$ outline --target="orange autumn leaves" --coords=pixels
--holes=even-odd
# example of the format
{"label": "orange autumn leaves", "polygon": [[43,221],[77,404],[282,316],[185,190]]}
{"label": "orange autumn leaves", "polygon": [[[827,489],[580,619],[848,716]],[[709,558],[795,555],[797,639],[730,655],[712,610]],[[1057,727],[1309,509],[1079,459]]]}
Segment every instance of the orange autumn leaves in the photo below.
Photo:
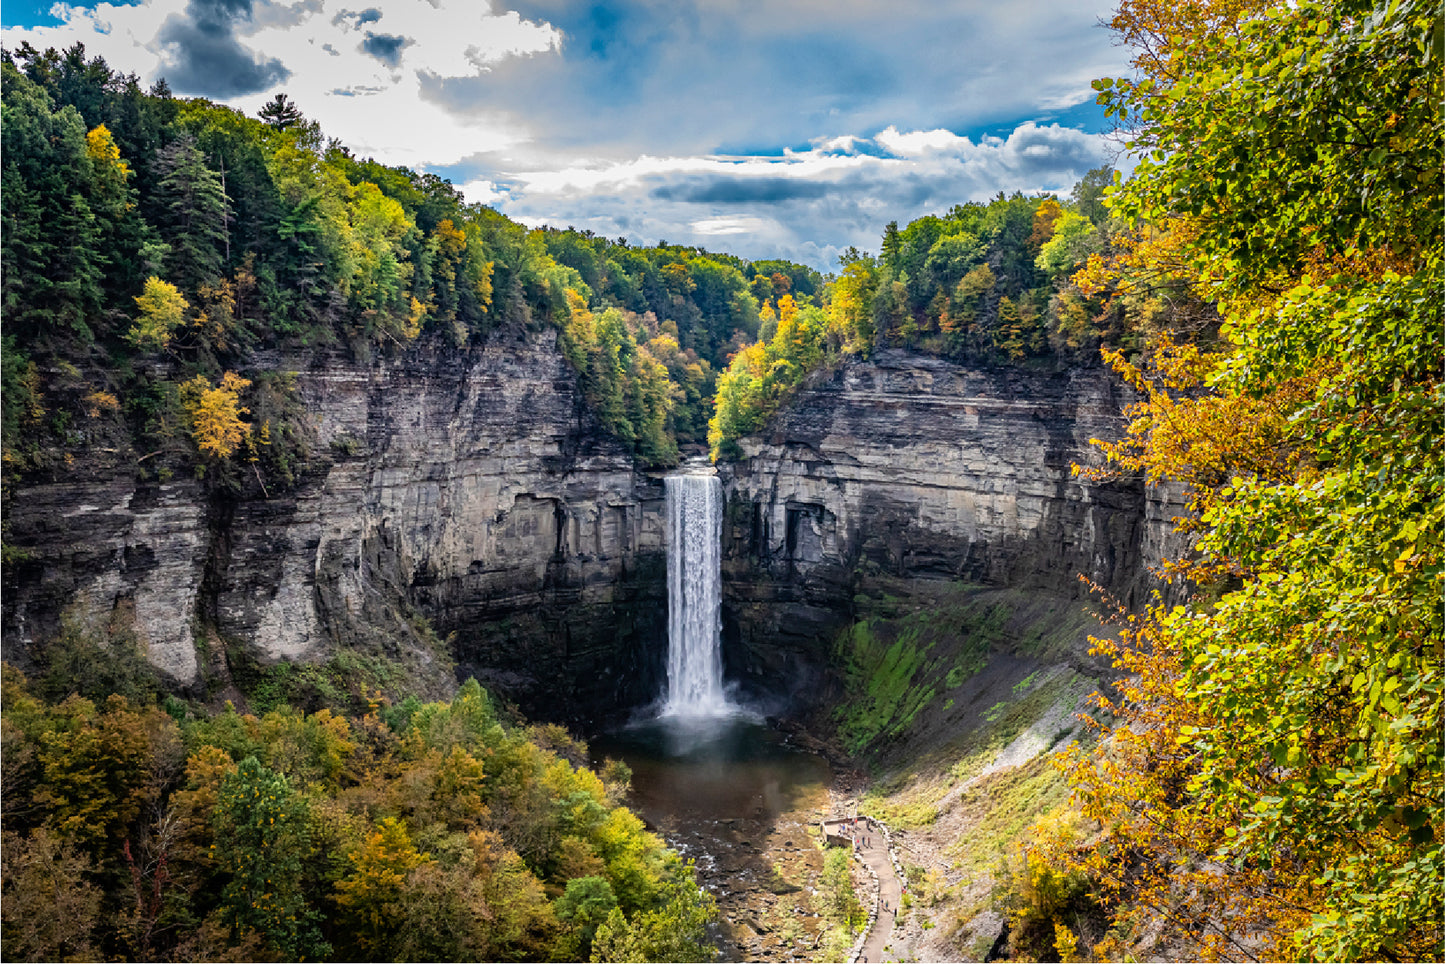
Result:
{"label": "orange autumn leaves", "polygon": [[1098,821],[1098,836],[1086,846],[1041,837],[1037,853],[1089,876],[1111,907],[1114,929],[1092,952],[1103,959],[1148,952],[1139,942],[1149,931],[1199,957],[1233,959],[1439,959],[1441,941],[1445,777],[1441,746],[1445,491],[1441,449],[1442,253],[1439,154],[1445,119],[1423,105],[1440,100],[1441,77],[1428,45],[1439,12],[1425,4],[1308,3],[1267,10],[1232,4],[1161,5],[1127,0],[1113,25],[1135,49],[1139,80],[1098,82],[1102,100],[1149,155],[1111,200],[1135,231],[1111,263],[1095,258],[1076,283],[1136,298],[1177,280],[1218,306],[1220,334],[1158,329],[1146,352],[1105,356],[1139,393],[1124,440],[1103,446],[1116,471],[1189,485],[1192,553],[1171,565],[1180,604],[1116,615],[1117,636],[1094,644],[1125,674],[1095,716],[1105,739],[1095,752],[1074,751],[1063,761],[1085,814]]}

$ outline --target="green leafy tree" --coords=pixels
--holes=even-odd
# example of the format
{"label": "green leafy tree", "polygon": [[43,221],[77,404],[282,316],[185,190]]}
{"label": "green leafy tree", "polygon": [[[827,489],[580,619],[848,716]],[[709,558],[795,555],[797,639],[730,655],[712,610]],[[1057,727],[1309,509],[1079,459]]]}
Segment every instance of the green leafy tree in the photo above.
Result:
{"label": "green leafy tree", "polygon": [[590,959],[595,962],[655,961],[680,962],[710,960],[716,953],[707,936],[707,927],[717,915],[713,898],[690,881],[676,885],[657,909],[646,911],[627,919],[620,908],[614,908],[596,930]]}
{"label": "green leafy tree", "polygon": [[1105,203],[1106,190],[1114,183],[1115,171],[1107,166],[1090,170],[1072,189],[1071,196],[1077,212],[1096,226],[1102,223],[1110,216]]}
{"label": "green leafy tree", "polygon": [[834,848],[827,851],[820,883],[826,902],[826,908],[829,918],[844,927],[848,933],[854,932],[863,920],[863,912],[853,884],[850,855],[846,849]]}
{"label": "green leafy tree", "polygon": [[1220,350],[1164,344],[1155,352],[1154,375],[1116,355],[1116,365],[1145,393],[1125,442],[1109,450],[1126,470],[1192,483],[1197,556],[1176,566],[1205,590],[1187,604],[1132,620],[1109,650],[1133,675],[1112,708],[1123,715],[1107,757],[1076,757],[1071,772],[1092,814],[1104,820],[1111,834],[1083,865],[1140,916],[1163,914],[1184,930],[1209,920],[1200,952],[1224,957],[1267,956],[1314,959],[1407,959],[1438,955],[1442,939],[1441,840],[1445,795],[1441,745],[1442,538],[1445,526],[1441,424],[1442,138],[1439,10],[1434,5],[1342,2],[1181,10],[1138,0],[1121,6],[1114,25],[1137,47],[1138,79],[1099,81],[1102,102],[1130,125],[1146,159],[1112,198],[1113,209],[1140,221],[1174,222],[1181,256],[1225,316]]}
{"label": "green leafy tree", "polygon": [[1055,223],[1051,237],[1041,247],[1036,263],[1037,268],[1052,277],[1071,273],[1084,261],[1094,248],[1093,241],[1098,235],[1090,219],[1083,215],[1072,211],[1064,211]]}
{"label": "green leafy tree", "polygon": [[617,906],[617,900],[611,886],[605,878],[593,875],[574,878],[568,881],[564,894],[556,901],[555,909],[558,919],[572,929],[572,943],[568,950],[573,951],[575,960],[590,959],[593,940],[599,926],[608,920],[611,913]]}
{"label": "green leafy tree", "polygon": [[230,924],[239,935],[255,933],[272,952],[290,959],[313,958],[329,954],[331,949],[318,930],[319,915],[307,897],[308,864],[313,852],[310,808],[303,797],[292,788],[285,777],[261,765],[254,757],[248,757],[222,781],[214,813],[215,859],[226,882],[220,898]]}

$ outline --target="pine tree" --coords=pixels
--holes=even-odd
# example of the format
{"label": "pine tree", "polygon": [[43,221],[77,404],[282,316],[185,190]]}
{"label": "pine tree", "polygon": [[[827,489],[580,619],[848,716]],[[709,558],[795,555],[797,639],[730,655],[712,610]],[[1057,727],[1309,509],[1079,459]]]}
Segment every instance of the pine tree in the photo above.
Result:
{"label": "pine tree", "polygon": [[161,204],[162,234],[171,247],[167,263],[167,274],[185,290],[196,291],[202,284],[213,283],[221,277],[224,266],[222,252],[227,240],[230,207],[218,173],[210,169],[191,134],[183,134],[160,151],[156,163],[159,177],[157,191]]}
{"label": "pine tree", "polygon": [[299,124],[304,120],[304,116],[294,102],[290,101],[286,93],[278,93],[271,101],[261,108],[258,115],[264,123],[279,130],[283,130]]}

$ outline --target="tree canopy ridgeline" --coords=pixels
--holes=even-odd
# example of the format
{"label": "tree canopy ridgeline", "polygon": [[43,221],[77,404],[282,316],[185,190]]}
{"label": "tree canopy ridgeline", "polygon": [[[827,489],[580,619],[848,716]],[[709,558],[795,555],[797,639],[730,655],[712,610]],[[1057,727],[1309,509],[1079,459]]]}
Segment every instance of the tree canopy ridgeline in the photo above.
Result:
{"label": "tree canopy ridgeline", "polygon": [[[300,105],[279,94],[254,118],[203,99],[174,99],[162,83],[148,91],[80,48],[40,52],[26,44],[3,53],[3,289],[4,458],[6,478],[55,469],[95,439],[126,443],[149,459],[143,470],[165,476],[193,467],[230,486],[286,487],[312,454],[284,375],[255,368],[257,349],[342,351],[361,361],[402,352],[422,338],[457,348],[481,343],[496,327],[558,329],[583,379],[585,396],[606,427],[649,463],[667,464],[677,459],[677,443],[704,440],[715,371],[758,331],[760,303],[778,286],[812,294],[822,286],[817,271],[785,262],[753,262],[678,246],[636,247],[575,230],[528,229],[488,208],[466,202],[447,180],[355,157],[304,116]],[[226,431],[238,444],[211,445],[217,423],[196,418],[205,391],[239,391]],[[574,310],[596,313],[606,323],[590,327]]]}
{"label": "tree canopy ridgeline", "polygon": [[814,299],[786,296],[764,303],[757,341],[740,351],[719,378],[709,438],[715,457],[735,454],[736,439],[758,430],[807,374],[851,356],[867,356],[880,347],[904,348],[978,365],[1045,368],[1098,363],[1100,347],[1136,351],[1151,334],[1164,331],[1208,336],[1218,320],[1211,306],[1202,301],[1178,266],[1167,266],[1147,285],[1124,291],[1078,270],[1093,263],[1099,276],[1130,251],[1157,243],[1152,229],[1137,230],[1110,216],[1101,199],[1115,177],[1110,168],[1088,172],[1065,201],[1051,196],[998,195],[994,200],[956,205],[944,215],[921,217],[901,229],[893,222],[885,227],[878,256],[850,249],[840,258],[840,270]]}

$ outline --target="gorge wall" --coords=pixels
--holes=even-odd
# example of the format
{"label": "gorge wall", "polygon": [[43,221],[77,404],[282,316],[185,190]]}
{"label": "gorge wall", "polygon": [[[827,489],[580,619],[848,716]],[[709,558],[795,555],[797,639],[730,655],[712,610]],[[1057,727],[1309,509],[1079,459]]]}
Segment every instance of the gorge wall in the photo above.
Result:
{"label": "gorge wall", "polygon": [[[313,454],[296,487],[242,499],[192,478],[144,479],[132,450],[83,452],[69,476],[21,486],[9,509],[3,620],[6,659],[20,662],[59,631],[62,614],[85,625],[131,628],[156,666],[176,685],[198,693],[242,663],[318,662],[346,649],[404,658],[415,664],[436,658],[413,616],[419,614],[452,643],[457,664],[540,718],[581,722],[649,701],[659,694],[666,641],[664,490],[589,414],[552,334],[513,331],[467,351],[420,346],[401,358],[362,364],[341,356],[256,357],[257,369],[293,371]],[[856,593],[941,582],[1008,585],[1077,598],[1082,572],[1126,601],[1138,602],[1174,510],[1137,484],[1087,484],[1071,477],[1070,465],[1090,458],[1088,440],[1120,433],[1121,388],[1104,370],[1050,374],[970,369],[934,358],[884,351],[813,380],[761,436],[743,440],[744,459],[719,466],[728,499],[724,528],[724,639],[728,675],[773,691],[804,689],[826,665],[830,636],[849,618]]]}
{"label": "gorge wall", "polygon": [[[57,633],[62,613],[90,626],[124,623],[135,630],[153,663],[179,687],[201,687],[217,661],[319,661],[344,648],[430,659],[410,616],[423,613],[440,635],[454,634],[453,652],[460,666],[545,718],[579,718],[595,708],[632,705],[656,696],[666,637],[662,483],[639,472],[627,450],[599,429],[579,397],[576,377],[555,348],[555,333],[513,332],[470,351],[414,350],[402,358],[363,365],[340,356],[308,358],[294,380],[312,438],[310,467],[293,490],[266,498],[216,497],[194,479],[137,482],[136,453],[79,459],[70,478],[22,487],[9,510],[10,542],[25,558],[7,569],[3,619],[8,660]],[[286,371],[297,359],[258,356],[257,368]],[[207,636],[225,645],[224,655],[208,651]]]}
{"label": "gorge wall", "polygon": [[896,594],[922,601],[945,584],[1008,586],[1070,600],[1088,595],[1082,574],[1128,605],[1142,604],[1154,583],[1149,571],[1175,537],[1169,519],[1180,512],[1177,496],[1133,482],[1092,483],[1073,477],[1072,465],[1099,462],[1091,438],[1117,439],[1123,431],[1122,407],[1133,399],[1110,373],[1097,367],[1052,373],[970,368],[932,357],[881,350],[870,362],[855,361],[811,381],[761,435],[742,440],[743,458],[721,467],[729,498],[724,532],[725,650],[729,672],[760,687],[804,691],[814,686],[833,634],[851,619],[858,593]]}

